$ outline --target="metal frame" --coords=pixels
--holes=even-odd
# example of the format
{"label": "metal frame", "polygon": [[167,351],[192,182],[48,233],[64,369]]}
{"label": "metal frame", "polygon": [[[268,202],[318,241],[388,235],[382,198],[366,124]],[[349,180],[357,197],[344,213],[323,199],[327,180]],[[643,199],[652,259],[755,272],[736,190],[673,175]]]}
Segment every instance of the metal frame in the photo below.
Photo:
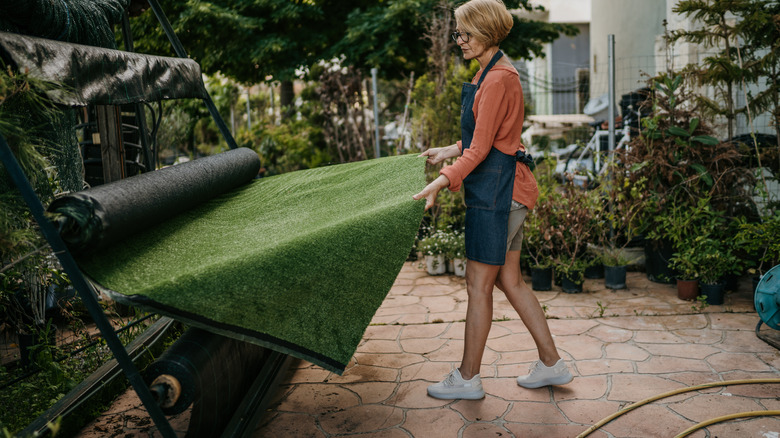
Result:
{"label": "metal frame", "polygon": [[[84,276],[53,223],[49,221],[45,214],[45,209],[4,137],[0,133],[0,159],[13,183],[19,190],[45,238],[48,242],[100,332],[110,350],[153,421],[157,429],[164,438],[175,438],[176,435],[127,351],[122,344],[99,304],[95,289]],[[260,413],[256,412],[252,415],[241,415],[252,409],[256,411],[270,400],[267,391],[275,385],[289,364],[289,356],[274,352],[245,397],[239,410],[226,431],[226,436],[240,436],[252,431],[252,420],[259,420]],[[187,54],[163,12],[157,0],[148,0],[150,5],[179,57],[188,58]],[[209,94],[203,100],[231,150],[237,148],[235,140],[215,106]],[[145,121],[140,119],[141,135],[144,151],[145,164],[149,166],[152,162],[146,143]],[[132,51],[132,40],[129,34],[129,24],[126,13],[123,22],[126,50]],[[140,111],[136,113],[142,118],[143,109],[137,104]],[[150,165],[147,170],[154,170]]]}
{"label": "metal frame", "polygon": [[91,284],[87,281],[54,225],[48,219],[45,215],[45,210],[41,202],[18,162],[5,138],[0,133],[0,158],[15,186],[19,189],[24,200],[38,224],[43,235],[48,242],[64,270],[68,275],[73,285],[113,354],[163,437],[168,438],[175,438],[176,435],[161,410],[104,313],[97,300],[97,295]]}

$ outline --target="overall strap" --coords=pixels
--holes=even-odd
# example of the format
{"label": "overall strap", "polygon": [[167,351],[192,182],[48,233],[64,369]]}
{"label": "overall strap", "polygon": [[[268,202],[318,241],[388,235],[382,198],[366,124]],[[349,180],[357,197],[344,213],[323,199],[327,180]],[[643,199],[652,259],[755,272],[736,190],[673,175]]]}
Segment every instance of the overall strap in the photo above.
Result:
{"label": "overall strap", "polygon": [[498,61],[503,55],[502,51],[498,49],[498,52],[494,55],[489,63],[486,67],[481,75],[479,80],[477,84],[477,88],[479,88],[484,79],[486,75]]}

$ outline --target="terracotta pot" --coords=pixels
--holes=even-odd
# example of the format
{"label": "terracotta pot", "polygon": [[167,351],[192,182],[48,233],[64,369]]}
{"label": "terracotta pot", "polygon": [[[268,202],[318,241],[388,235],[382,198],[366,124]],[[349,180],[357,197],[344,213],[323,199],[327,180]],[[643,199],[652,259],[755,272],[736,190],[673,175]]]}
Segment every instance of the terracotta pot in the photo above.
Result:
{"label": "terracotta pot", "polygon": [[698,295],[698,280],[689,280],[677,279],[677,294],[679,299],[691,301],[696,299]]}

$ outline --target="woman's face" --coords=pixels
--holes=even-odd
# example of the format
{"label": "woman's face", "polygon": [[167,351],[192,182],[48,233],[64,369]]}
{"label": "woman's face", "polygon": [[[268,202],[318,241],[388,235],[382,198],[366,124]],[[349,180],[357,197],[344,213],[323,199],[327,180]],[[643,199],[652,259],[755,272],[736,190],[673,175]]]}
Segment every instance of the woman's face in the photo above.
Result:
{"label": "woman's face", "polygon": [[471,34],[464,31],[460,31],[460,25],[456,31],[456,43],[461,49],[465,60],[469,60],[474,59],[482,55],[487,47]]}

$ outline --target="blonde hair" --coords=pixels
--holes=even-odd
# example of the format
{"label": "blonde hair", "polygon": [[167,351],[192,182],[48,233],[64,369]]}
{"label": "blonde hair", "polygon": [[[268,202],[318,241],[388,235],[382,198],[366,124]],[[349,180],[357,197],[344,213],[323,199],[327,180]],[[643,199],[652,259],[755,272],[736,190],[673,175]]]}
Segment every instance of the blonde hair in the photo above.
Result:
{"label": "blonde hair", "polygon": [[500,42],[504,40],[509,33],[513,25],[513,18],[510,12],[506,8],[502,0],[471,0],[455,9],[455,17],[460,31],[470,33],[472,37],[489,46],[497,46]]}

